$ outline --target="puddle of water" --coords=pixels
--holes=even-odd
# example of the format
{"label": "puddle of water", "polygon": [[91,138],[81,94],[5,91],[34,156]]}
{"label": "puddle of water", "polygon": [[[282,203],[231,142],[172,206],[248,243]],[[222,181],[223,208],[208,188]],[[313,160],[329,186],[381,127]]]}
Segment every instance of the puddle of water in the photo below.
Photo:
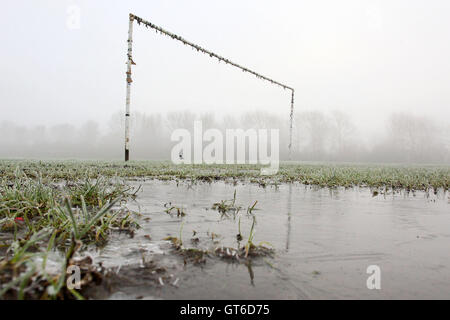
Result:
{"label": "puddle of water", "polygon": [[[133,208],[143,214],[142,227],[133,238],[123,235],[113,238],[106,247],[96,254],[95,260],[115,269],[142,264],[142,259],[155,260],[164,265],[177,281],[177,286],[131,285],[122,285],[120,296],[133,296],[178,299],[342,299],[348,298],[369,299],[450,298],[450,257],[448,250],[450,235],[450,202],[447,194],[428,195],[418,192],[414,195],[399,194],[373,197],[368,189],[333,190],[312,188],[296,184],[263,188],[249,184],[232,185],[221,182],[210,184],[189,185],[172,182],[149,181],[132,184],[143,184]],[[241,232],[246,242],[253,219],[246,214],[246,208],[258,200],[254,213],[257,222],[254,243],[269,242],[276,251],[275,256],[253,260],[251,265],[224,262],[218,259],[208,259],[203,266],[184,265],[182,259],[170,253],[170,243],[161,240],[169,236],[181,237],[185,246],[209,249],[222,245],[237,247],[238,219],[221,218],[221,214],[211,208],[214,203],[233,198],[236,189],[236,205],[241,206]],[[369,276],[366,272],[368,265],[378,265],[381,270],[381,290],[368,290],[366,283]],[[182,217],[166,214],[164,204],[168,203],[185,209],[186,215]],[[191,243],[191,238],[199,238],[198,244]]]}

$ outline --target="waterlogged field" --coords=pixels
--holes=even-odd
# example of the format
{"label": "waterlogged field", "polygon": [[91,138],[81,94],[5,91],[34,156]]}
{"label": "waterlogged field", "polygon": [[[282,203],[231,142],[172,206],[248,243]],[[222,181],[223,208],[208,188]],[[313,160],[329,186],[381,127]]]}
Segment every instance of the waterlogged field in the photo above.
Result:
{"label": "waterlogged field", "polygon": [[[2,160],[0,164],[0,294],[2,299],[165,298],[231,298],[294,299],[323,298],[450,298],[450,257],[447,253],[450,231],[450,168],[445,166],[422,166],[284,163],[275,176],[260,176],[260,166],[244,165],[227,166],[188,165],[176,166],[166,162],[129,162],[59,161],[24,161]],[[381,271],[381,290],[367,288],[367,267],[376,265]]]}

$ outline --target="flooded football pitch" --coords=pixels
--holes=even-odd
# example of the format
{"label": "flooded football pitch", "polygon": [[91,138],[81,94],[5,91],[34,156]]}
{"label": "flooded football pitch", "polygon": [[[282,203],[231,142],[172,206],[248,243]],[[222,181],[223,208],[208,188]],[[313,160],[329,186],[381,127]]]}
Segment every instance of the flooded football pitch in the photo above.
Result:
{"label": "flooded football pitch", "polygon": [[[129,207],[141,213],[140,228],[132,238],[124,234],[113,237],[103,249],[92,253],[95,261],[112,270],[120,279],[104,297],[112,299],[334,299],[450,299],[450,199],[448,193],[396,191],[385,194],[373,192],[367,188],[318,188],[297,183],[262,186],[248,183],[196,183],[168,181],[141,180],[129,182],[135,186],[141,186],[135,201],[128,203]],[[259,244],[273,249],[272,254],[255,257],[228,259],[214,253],[242,247],[248,242],[250,236],[253,244]],[[379,267],[380,289],[369,289],[367,283],[372,274],[367,272],[370,265]],[[172,242],[176,238],[188,252],[202,252],[201,259],[193,259],[179,253]],[[213,209],[214,204],[233,202],[237,209],[226,213]]]}

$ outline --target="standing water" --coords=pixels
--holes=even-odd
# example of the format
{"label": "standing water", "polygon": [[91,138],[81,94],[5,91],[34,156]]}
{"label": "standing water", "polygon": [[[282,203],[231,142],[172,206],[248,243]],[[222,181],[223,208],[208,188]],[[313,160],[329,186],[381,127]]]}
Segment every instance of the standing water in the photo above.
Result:
{"label": "standing water", "polygon": [[[142,214],[141,228],[132,239],[125,235],[114,238],[94,258],[120,275],[130,268],[134,268],[129,280],[119,283],[110,298],[115,299],[125,298],[210,299],[405,299],[450,298],[450,256],[448,252],[450,237],[450,200],[446,193],[430,194],[422,192],[410,193],[402,192],[375,196],[366,188],[343,189],[321,189],[298,184],[285,184],[263,188],[253,184],[229,184],[222,182],[191,185],[187,183],[152,181],[132,182],[142,187],[132,208]],[[213,251],[218,247],[243,247],[249,236],[254,216],[256,221],[253,243],[274,247],[274,255],[231,262],[211,255],[199,264],[190,263],[177,254],[167,237],[180,237],[184,247]],[[232,200],[236,190],[236,206],[242,207],[237,214],[222,214],[212,208],[213,204],[225,200]],[[155,283],[146,276],[146,264],[150,260],[168,275]],[[367,280],[371,275],[369,266],[379,266],[380,289],[368,289]],[[240,230],[243,240],[238,244],[236,236]],[[250,215],[246,209],[258,201]]]}

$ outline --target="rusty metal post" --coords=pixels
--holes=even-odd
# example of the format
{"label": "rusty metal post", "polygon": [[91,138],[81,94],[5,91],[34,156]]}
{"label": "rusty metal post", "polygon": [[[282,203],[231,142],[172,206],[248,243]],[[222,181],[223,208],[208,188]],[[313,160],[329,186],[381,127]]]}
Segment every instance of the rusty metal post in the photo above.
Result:
{"label": "rusty metal post", "polygon": [[294,108],[294,89],[292,89],[291,100],[290,120],[290,128],[289,147],[289,160],[292,160],[292,136],[293,126]]}
{"label": "rusty metal post", "polygon": [[130,99],[132,78],[131,77],[131,67],[134,63],[132,59],[132,45],[133,39],[132,41],[133,26],[134,16],[130,13],[129,20],[128,43],[127,62],[126,83],[127,81],[126,94],[126,102],[125,125],[125,161],[129,161],[129,153],[130,131]]}

